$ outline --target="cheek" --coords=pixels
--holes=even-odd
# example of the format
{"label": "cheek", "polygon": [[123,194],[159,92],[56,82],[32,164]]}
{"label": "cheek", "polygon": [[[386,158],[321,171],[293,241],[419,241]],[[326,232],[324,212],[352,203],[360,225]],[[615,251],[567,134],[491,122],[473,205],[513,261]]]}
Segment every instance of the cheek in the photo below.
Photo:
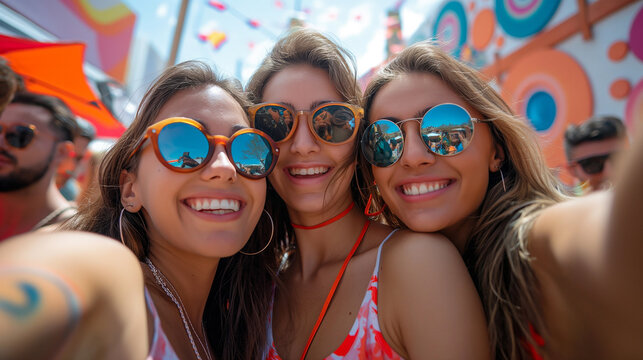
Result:
{"label": "cheek", "polygon": [[183,175],[174,172],[166,168],[155,159],[154,154],[146,154],[141,159],[137,171],[137,193],[144,207],[149,209],[161,206],[166,206],[171,196],[176,193],[176,182],[180,180],[177,176]]}
{"label": "cheek", "polygon": [[385,168],[381,168],[372,166],[372,170],[374,179],[378,187],[380,193],[386,203],[392,203],[388,205],[390,206],[394,204],[392,204],[394,190],[395,192],[394,186],[391,182],[394,173],[394,169],[396,166]]}
{"label": "cheek", "polygon": [[265,203],[266,193],[267,184],[265,179],[261,179],[253,180],[245,178],[240,176],[239,179],[240,184],[242,185],[246,194],[247,199],[252,202],[251,207],[255,209],[260,209],[257,211],[261,212],[263,208]]}

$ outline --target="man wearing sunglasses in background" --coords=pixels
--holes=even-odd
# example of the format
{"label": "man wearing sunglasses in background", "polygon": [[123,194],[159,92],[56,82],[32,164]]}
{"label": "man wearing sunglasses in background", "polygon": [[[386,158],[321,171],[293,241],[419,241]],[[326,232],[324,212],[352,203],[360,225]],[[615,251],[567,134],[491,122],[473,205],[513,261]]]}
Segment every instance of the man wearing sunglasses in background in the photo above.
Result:
{"label": "man wearing sunglasses in background", "polygon": [[56,184],[64,198],[69,201],[75,201],[80,191],[78,180],[79,176],[83,176],[92,153],[88,149],[90,142],[94,140],[96,136],[96,129],[90,122],[80,117],[75,117],[78,127],[78,131],[77,135],[74,139],[74,152],[75,156],[64,163],[57,169],[56,180]]}
{"label": "man wearing sunglasses in background", "polygon": [[0,116],[0,240],[62,221],[74,213],[74,208],[62,197],[55,184],[55,172],[60,163],[73,156],[73,140],[78,131],[78,126],[69,108],[60,100],[51,96],[22,92],[16,94],[11,102]]}
{"label": "man wearing sunglasses in background", "polygon": [[612,116],[596,116],[578,126],[570,125],[565,133],[564,142],[569,171],[583,184],[586,184],[589,192],[609,188],[611,185],[610,180],[613,164],[612,165],[613,156],[621,150],[627,142],[626,130],[621,120]]}

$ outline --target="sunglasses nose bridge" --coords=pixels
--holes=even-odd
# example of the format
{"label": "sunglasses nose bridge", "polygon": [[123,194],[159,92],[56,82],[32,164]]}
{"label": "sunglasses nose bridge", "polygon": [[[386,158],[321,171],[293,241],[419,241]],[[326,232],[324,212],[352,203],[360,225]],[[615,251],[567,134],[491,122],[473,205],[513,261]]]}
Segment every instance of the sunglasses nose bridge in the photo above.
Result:
{"label": "sunglasses nose bridge", "polygon": [[[436,155],[430,150],[421,133],[420,121],[411,121],[418,124],[414,126],[407,125],[402,132],[403,136],[404,150],[399,159],[403,165],[413,167],[423,165],[433,164],[436,159]],[[418,120],[416,119],[408,119],[411,120]]]}
{"label": "sunglasses nose bridge", "polygon": [[299,121],[300,117],[304,117],[304,121],[305,119],[306,121],[310,114],[310,111],[304,110],[296,110],[294,115]]}

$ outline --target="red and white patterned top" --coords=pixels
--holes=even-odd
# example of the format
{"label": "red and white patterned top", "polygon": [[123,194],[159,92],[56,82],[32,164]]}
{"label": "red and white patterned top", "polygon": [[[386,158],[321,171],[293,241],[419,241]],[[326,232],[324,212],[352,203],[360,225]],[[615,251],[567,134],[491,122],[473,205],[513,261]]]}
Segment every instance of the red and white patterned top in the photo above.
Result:
{"label": "red and white patterned top", "polygon": [[[332,353],[323,359],[328,360],[344,359],[353,360],[360,360],[364,359],[375,360],[394,360],[403,359],[389,345],[384,338],[381,331],[378,320],[378,307],[377,303],[378,283],[378,272],[382,247],[397,229],[391,232],[379,246],[375,268],[369,282],[367,290],[358,312],[356,319],[348,335],[339,347]],[[268,325],[268,341],[270,347],[267,353],[266,360],[282,360],[279,356],[275,347],[272,332],[272,308]]]}
{"label": "red and white patterned top", "polygon": [[154,319],[154,331],[153,340],[146,360],[179,360],[179,359],[171,345],[161,326],[161,322],[155,306],[147,288],[145,288],[145,297],[146,303]]}

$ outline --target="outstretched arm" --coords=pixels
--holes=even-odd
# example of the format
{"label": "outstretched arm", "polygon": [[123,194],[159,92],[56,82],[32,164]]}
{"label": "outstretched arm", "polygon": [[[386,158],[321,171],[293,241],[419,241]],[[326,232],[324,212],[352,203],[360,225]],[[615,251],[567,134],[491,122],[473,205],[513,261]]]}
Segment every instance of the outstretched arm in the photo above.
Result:
{"label": "outstretched arm", "polygon": [[78,232],[54,232],[24,235],[8,240],[0,244],[0,335],[0,359],[45,359],[58,357],[65,358],[77,357],[81,348],[83,356],[90,358],[110,357],[127,359],[144,358],[148,350],[146,313],[143,295],[143,282],[139,264],[131,252],[115,241],[98,235]]}
{"label": "outstretched arm", "polygon": [[405,231],[398,233],[385,244],[382,254],[378,300],[381,327],[385,338],[399,354],[408,359],[489,359],[491,355],[485,318],[481,303],[472,281],[458,251],[448,239],[434,234],[422,234]]}
{"label": "outstretched arm", "polygon": [[[530,248],[535,258],[533,267],[540,283],[543,295],[543,308],[551,335],[550,344],[553,348],[566,349],[591,349],[592,356],[606,358],[643,358],[643,345],[640,340],[643,336],[643,282],[643,189],[641,180],[643,175],[643,127],[641,127],[634,143],[620,163],[620,172],[615,182],[614,190],[591,195],[556,205],[544,210],[536,221],[530,237]],[[582,346],[581,342],[590,342],[592,347]],[[573,356],[586,354],[567,354]]]}

